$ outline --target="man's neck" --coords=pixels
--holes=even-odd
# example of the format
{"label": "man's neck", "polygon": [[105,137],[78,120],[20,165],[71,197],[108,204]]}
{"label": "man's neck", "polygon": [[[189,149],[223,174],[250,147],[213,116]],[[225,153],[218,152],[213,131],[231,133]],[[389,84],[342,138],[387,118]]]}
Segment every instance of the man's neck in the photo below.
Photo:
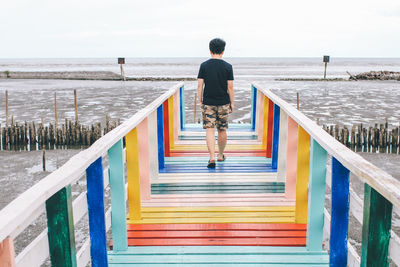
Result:
{"label": "man's neck", "polygon": [[211,57],[213,59],[222,59],[222,54],[212,54]]}

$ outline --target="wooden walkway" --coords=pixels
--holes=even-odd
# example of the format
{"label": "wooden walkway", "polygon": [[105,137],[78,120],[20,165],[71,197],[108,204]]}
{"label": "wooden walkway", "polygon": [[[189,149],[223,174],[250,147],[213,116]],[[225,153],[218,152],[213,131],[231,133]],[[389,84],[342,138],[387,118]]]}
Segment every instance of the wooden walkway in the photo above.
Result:
{"label": "wooden walkway", "polygon": [[[215,170],[206,168],[208,157],[204,139],[204,131],[198,124],[185,124],[183,84],[178,84],[121,125],[107,134],[86,150],[71,158],[67,163],[21,195],[0,212],[0,266],[39,266],[50,256],[51,266],[85,266],[90,262],[92,266],[161,266],[174,264],[180,266],[358,266],[388,266],[388,258],[399,265],[400,240],[391,230],[392,209],[397,213],[400,206],[400,183],[339,143],[322,129],[290,105],[269,91],[253,84],[251,91],[251,123],[229,125],[226,162],[218,162]],[[40,215],[46,212],[48,229],[39,235],[16,256],[13,240]],[[358,255],[348,240],[349,211],[363,224],[362,255]],[[74,228],[87,212],[89,220],[89,237],[77,252],[75,247]],[[365,183],[364,205],[349,186],[350,171]],[[86,174],[87,190],[73,200],[70,186]],[[331,187],[331,214],[325,209],[326,187]],[[105,196],[111,196],[111,206],[107,207]],[[327,157],[333,158],[328,170]]]}

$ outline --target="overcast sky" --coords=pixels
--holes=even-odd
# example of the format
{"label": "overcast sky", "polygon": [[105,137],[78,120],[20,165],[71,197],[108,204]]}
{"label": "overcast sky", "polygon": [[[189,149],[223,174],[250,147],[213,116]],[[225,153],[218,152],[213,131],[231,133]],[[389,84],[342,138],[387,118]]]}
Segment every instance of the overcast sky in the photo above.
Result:
{"label": "overcast sky", "polygon": [[336,0],[332,1],[320,0],[249,0],[245,1],[225,0],[89,0],[2,0],[0,7],[0,58],[51,57],[202,57],[208,56],[208,41],[214,37],[223,37],[227,42],[226,57],[318,57],[325,54],[337,57],[400,57],[400,0]]}

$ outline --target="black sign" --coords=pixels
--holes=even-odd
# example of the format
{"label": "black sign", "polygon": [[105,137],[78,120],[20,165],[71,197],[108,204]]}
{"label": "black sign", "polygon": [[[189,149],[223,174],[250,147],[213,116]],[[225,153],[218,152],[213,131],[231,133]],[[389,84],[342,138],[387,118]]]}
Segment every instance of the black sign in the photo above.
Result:
{"label": "black sign", "polygon": [[324,55],[323,58],[323,62],[325,63],[329,63],[330,59],[330,56],[328,56]]}
{"label": "black sign", "polygon": [[118,58],[118,64],[125,64],[125,58]]}

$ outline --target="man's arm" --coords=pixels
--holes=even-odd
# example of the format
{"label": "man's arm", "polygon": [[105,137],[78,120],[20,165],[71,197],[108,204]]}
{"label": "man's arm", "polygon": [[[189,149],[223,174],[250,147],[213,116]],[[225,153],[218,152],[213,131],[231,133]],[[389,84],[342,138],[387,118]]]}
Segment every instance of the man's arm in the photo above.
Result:
{"label": "man's arm", "polygon": [[198,85],[197,90],[198,98],[200,106],[202,105],[202,97],[203,93],[204,79],[200,79],[199,77],[198,81]]}
{"label": "man's arm", "polygon": [[231,112],[232,113],[234,109],[234,93],[233,80],[228,80],[228,93],[230,98],[230,102]]}

